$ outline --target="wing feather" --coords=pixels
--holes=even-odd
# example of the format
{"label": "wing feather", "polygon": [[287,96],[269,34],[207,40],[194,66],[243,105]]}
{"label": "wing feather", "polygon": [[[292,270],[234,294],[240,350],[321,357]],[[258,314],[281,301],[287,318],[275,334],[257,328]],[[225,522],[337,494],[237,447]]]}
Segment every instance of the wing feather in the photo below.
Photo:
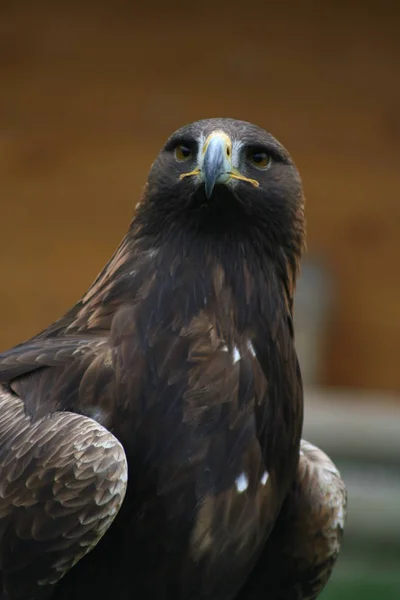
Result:
{"label": "wing feather", "polygon": [[123,501],[127,483],[127,464],[124,450],[116,438],[98,423],[86,417],[71,412],[58,412],[34,422],[25,414],[23,401],[8,392],[0,389],[0,562],[2,591],[14,598],[40,598],[48,593],[49,588],[62,578],[71,567],[96,545],[113,521]]}
{"label": "wing feather", "polygon": [[340,551],[347,509],[347,495],[345,486],[335,465],[323,451],[302,439],[299,464],[296,478],[283,506],[282,510],[272,533],[253,572],[239,595],[239,600],[250,600],[263,597],[273,600],[316,600],[328,581]]}
{"label": "wing feather", "polygon": [[43,339],[37,338],[14,347],[0,354],[0,383],[7,383],[16,378],[41,368],[46,367],[56,367],[62,365],[71,357],[82,358],[87,354],[93,355],[104,350],[106,344],[106,340],[99,336],[71,336],[73,335]]}

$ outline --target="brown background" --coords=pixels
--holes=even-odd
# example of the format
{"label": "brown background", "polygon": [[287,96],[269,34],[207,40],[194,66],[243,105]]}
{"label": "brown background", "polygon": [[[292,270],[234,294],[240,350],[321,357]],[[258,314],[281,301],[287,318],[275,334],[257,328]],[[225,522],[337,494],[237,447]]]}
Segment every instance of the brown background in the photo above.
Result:
{"label": "brown background", "polygon": [[337,298],[331,335],[326,380],[330,384],[393,389],[400,389],[400,83],[399,68],[400,50],[399,21],[395,2],[273,3],[219,3],[191,2],[168,4],[100,1],[3,2],[0,9],[0,185],[1,205],[0,268],[0,345],[1,349],[29,337],[65,311],[89,285],[124,233],[150,164],[163,141],[178,125],[207,116],[230,116],[251,120],[270,130],[289,148],[302,173],[307,198],[309,250],[324,255],[335,279]]}

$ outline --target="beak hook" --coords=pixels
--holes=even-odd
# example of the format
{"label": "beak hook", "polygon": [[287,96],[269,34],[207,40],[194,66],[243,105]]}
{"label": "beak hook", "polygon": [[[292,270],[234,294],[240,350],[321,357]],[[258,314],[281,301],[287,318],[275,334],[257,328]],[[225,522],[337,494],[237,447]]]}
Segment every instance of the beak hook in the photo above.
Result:
{"label": "beak hook", "polygon": [[241,174],[232,164],[232,141],[226,133],[222,131],[215,131],[210,134],[204,143],[203,147],[197,168],[189,172],[180,175],[180,179],[192,176],[197,176],[204,182],[206,198],[210,199],[216,184],[225,184],[231,179],[241,180],[250,183],[255,187],[260,186],[257,180],[248,178]]}
{"label": "beak hook", "polygon": [[206,197],[209,199],[217,183],[225,183],[229,180],[232,169],[230,146],[230,139],[228,143],[225,135],[217,134],[211,134],[205,144],[205,149],[202,166],[202,171],[204,180]]}

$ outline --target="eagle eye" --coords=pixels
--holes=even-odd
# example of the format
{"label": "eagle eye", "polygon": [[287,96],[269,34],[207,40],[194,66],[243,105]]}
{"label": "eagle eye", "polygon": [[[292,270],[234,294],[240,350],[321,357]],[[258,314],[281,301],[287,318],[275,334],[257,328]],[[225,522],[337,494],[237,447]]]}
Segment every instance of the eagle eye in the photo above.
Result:
{"label": "eagle eye", "polygon": [[190,159],[192,156],[192,152],[191,148],[184,144],[178,144],[175,149],[175,156],[177,160],[181,162]]}
{"label": "eagle eye", "polygon": [[264,150],[255,148],[249,148],[247,152],[247,160],[255,167],[261,170],[264,170],[268,168],[271,162],[271,157],[269,153]]}

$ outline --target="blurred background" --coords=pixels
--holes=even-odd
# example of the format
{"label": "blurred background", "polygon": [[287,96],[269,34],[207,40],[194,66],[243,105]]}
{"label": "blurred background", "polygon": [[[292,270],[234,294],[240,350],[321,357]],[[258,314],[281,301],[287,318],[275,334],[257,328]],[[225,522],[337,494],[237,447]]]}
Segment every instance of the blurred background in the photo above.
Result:
{"label": "blurred background", "polygon": [[399,12],[395,2],[354,2],[210,3],[143,3],[97,0],[18,1],[3,0],[0,5],[0,316],[0,349],[24,340],[57,318],[82,295],[124,235],[145,181],[148,168],[167,136],[180,125],[203,117],[228,116],[250,120],[269,130],[289,149],[302,174],[307,201],[308,251],[296,299],[297,344],[306,386],[305,436],[329,452],[341,469],[349,491],[349,514],[343,552],[332,580],[321,597],[325,600],[394,600],[400,598],[400,197],[400,61]]}

